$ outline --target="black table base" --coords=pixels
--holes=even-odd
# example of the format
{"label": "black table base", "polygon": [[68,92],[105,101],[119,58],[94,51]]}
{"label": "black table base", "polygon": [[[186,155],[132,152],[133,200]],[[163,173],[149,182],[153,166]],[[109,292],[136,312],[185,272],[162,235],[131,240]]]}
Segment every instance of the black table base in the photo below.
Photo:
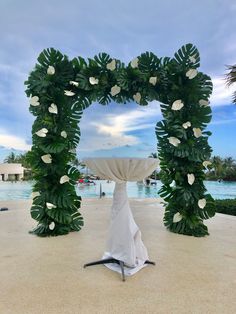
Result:
{"label": "black table base", "polygon": [[[113,258],[107,258],[105,259],[104,259],[92,262],[85,264],[84,263],[84,268],[89,267],[87,266],[91,266],[103,264],[115,263],[119,265],[120,265],[121,271],[122,281],[125,281],[124,266],[124,262]],[[154,262],[147,260],[146,259],[145,264],[148,264],[155,265],[155,262]]]}

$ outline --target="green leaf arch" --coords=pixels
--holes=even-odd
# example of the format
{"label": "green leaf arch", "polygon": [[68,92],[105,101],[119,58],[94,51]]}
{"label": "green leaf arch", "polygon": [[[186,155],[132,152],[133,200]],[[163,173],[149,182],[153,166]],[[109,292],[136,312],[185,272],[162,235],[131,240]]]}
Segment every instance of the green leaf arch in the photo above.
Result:
{"label": "green leaf arch", "polygon": [[[196,47],[190,43],[183,46],[175,53],[173,58],[166,57],[160,58],[151,52],[146,52],[135,58],[127,65],[105,53],[99,53],[93,59],[78,57],[71,60],[59,51],[52,48],[43,50],[38,57],[38,62],[25,83],[26,87],[26,94],[30,99],[30,112],[36,117],[32,127],[32,148],[28,155],[28,161],[31,165],[34,175],[35,182],[33,190],[35,194],[31,211],[31,216],[39,223],[32,233],[42,236],[59,235],[80,230],[83,225],[83,219],[79,211],[82,198],[75,193],[75,184],[80,172],[71,165],[76,156],[75,151],[80,139],[79,123],[84,110],[94,102],[106,105],[113,101],[124,104],[131,101],[135,101],[143,107],[153,100],[159,101],[164,120],[157,122],[155,131],[158,143],[158,156],[160,160],[162,187],[159,192],[165,203],[164,225],[171,231],[177,233],[196,236],[204,236],[208,234],[208,230],[202,221],[214,216],[214,202],[211,196],[207,194],[204,184],[204,161],[208,161],[212,151],[208,143],[209,132],[205,131],[212,115],[209,99],[212,92],[212,83],[210,77],[198,70],[200,63],[200,56]],[[173,107],[176,101],[182,102],[183,108],[177,109]],[[194,174],[194,182],[190,184],[187,177]],[[57,112],[50,112],[49,107],[53,105]],[[184,127],[185,122],[190,122],[191,126]],[[66,178],[65,182],[61,182],[62,178]],[[178,143],[172,144],[177,139]]]}

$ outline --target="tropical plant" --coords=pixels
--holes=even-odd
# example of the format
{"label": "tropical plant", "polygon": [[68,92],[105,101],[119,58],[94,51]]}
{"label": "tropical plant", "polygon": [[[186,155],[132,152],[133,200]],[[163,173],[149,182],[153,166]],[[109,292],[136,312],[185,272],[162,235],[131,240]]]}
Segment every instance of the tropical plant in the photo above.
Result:
{"label": "tropical plant", "polygon": [[[229,71],[226,75],[226,82],[228,86],[232,85],[236,83],[236,63],[235,65],[229,66],[227,67]],[[236,89],[233,94],[233,103],[235,103],[236,105]]]}
{"label": "tropical plant", "polygon": [[[211,196],[205,193],[206,189],[203,184],[204,174],[203,161],[210,158],[211,150],[207,141],[210,132],[204,131],[211,118],[211,111],[208,100],[212,90],[212,83],[208,76],[196,70],[199,66],[200,58],[197,49],[191,44],[187,44],[177,51],[174,58],[159,58],[151,52],[144,53],[134,59],[126,66],[120,61],[111,57],[105,53],[101,53],[93,58],[86,60],[80,57],[76,58],[71,61],[64,55],[52,48],[44,50],[39,56],[38,63],[26,82],[27,88],[26,93],[30,100],[30,111],[36,118],[32,127],[33,143],[32,149],[27,159],[30,163],[34,174],[35,181],[34,190],[35,194],[31,211],[32,217],[38,221],[38,225],[33,232],[41,236],[65,234],[72,230],[79,230],[83,224],[82,218],[78,211],[80,206],[81,198],[77,196],[74,188],[79,172],[72,164],[75,159],[75,151],[80,139],[79,123],[83,110],[95,101],[105,105],[112,101],[119,103],[124,103],[135,100],[139,105],[146,105],[151,101],[156,100],[160,101],[164,120],[157,124],[156,132],[159,143],[158,153],[161,164],[163,186],[160,193],[167,203],[164,222],[168,229],[174,232],[198,236],[203,236],[208,234],[207,228],[202,221],[214,215],[213,202]],[[173,179],[176,183],[175,187],[169,186]],[[190,174],[191,184],[187,182]]]}
{"label": "tropical plant", "polygon": [[18,157],[14,152],[12,152],[4,159],[4,163],[17,163],[19,162],[19,158]]}

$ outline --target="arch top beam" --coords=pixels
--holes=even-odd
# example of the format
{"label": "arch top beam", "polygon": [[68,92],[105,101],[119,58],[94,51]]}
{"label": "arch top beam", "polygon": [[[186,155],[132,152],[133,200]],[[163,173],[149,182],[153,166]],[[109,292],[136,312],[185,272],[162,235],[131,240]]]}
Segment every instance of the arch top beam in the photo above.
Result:
{"label": "arch top beam", "polygon": [[[32,139],[33,145],[28,157],[33,169],[35,180],[34,192],[36,192],[31,211],[32,217],[38,221],[38,225],[33,232],[39,235],[55,235],[67,233],[72,230],[79,230],[84,222],[78,211],[81,199],[76,194],[74,186],[79,175],[78,170],[71,165],[76,156],[75,151],[80,139],[79,123],[83,110],[93,102],[98,102],[105,105],[111,102],[124,103],[134,101],[140,105],[145,105],[154,100],[160,101],[163,116],[163,120],[157,123],[156,132],[159,147],[158,151],[161,162],[161,176],[163,184],[160,194],[167,203],[164,221],[165,225],[173,232],[202,236],[208,233],[203,221],[214,214],[214,206],[212,197],[207,194],[203,183],[204,175],[204,166],[209,160],[211,152],[207,139],[210,133],[204,130],[211,119],[211,109],[209,105],[209,98],[212,92],[212,85],[210,77],[198,70],[200,63],[200,57],[197,48],[191,44],[186,44],[175,53],[173,58],[165,57],[158,58],[153,52],[146,52],[135,58],[127,65],[105,53],[100,53],[92,59],[85,60],[82,56],[71,60],[60,52],[52,48],[46,49],[39,55],[38,62],[25,83],[27,87],[26,93],[30,100],[30,112],[36,117],[32,129]],[[175,181],[175,186],[171,186],[171,181]]]}

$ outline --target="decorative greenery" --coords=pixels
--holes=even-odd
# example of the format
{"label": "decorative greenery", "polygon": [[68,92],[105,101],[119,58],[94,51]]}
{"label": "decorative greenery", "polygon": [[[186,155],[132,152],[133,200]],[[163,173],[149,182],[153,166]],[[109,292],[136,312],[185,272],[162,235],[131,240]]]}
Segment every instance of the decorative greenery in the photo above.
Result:
{"label": "decorative greenery", "polygon": [[[206,190],[203,184],[204,174],[202,162],[210,158],[211,150],[207,143],[209,132],[203,131],[211,118],[211,110],[208,104],[208,99],[212,90],[212,84],[209,77],[196,70],[200,63],[200,58],[197,49],[191,44],[187,44],[176,53],[174,58],[159,58],[151,52],[144,53],[133,60],[126,66],[121,61],[111,58],[107,53],[100,53],[92,59],[85,60],[81,57],[76,58],[71,61],[64,55],[52,48],[44,50],[39,56],[38,63],[26,82],[27,88],[26,93],[30,100],[30,111],[36,118],[32,128],[33,144],[29,157],[36,182],[34,188],[36,193],[31,211],[32,217],[37,220],[39,224],[33,232],[42,236],[64,234],[72,230],[79,230],[84,222],[78,211],[80,204],[81,198],[76,195],[74,185],[80,173],[70,164],[75,158],[75,151],[80,139],[80,134],[78,126],[83,110],[95,101],[105,105],[112,101],[119,103],[124,103],[135,100],[139,105],[146,105],[151,101],[156,100],[160,101],[164,120],[157,124],[156,132],[159,143],[159,157],[161,161],[163,187],[160,195],[168,202],[164,220],[165,224],[171,231],[196,236],[208,235],[207,228],[202,221],[214,215],[213,201],[210,195],[205,195]],[[70,178],[64,184],[60,183],[62,177]],[[192,182],[190,186],[187,177],[188,173]],[[169,185],[175,179],[175,188]]]}
{"label": "decorative greenery", "polygon": [[236,216],[236,199],[226,199],[220,200],[216,199],[215,202],[216,212],[224,214]]}

